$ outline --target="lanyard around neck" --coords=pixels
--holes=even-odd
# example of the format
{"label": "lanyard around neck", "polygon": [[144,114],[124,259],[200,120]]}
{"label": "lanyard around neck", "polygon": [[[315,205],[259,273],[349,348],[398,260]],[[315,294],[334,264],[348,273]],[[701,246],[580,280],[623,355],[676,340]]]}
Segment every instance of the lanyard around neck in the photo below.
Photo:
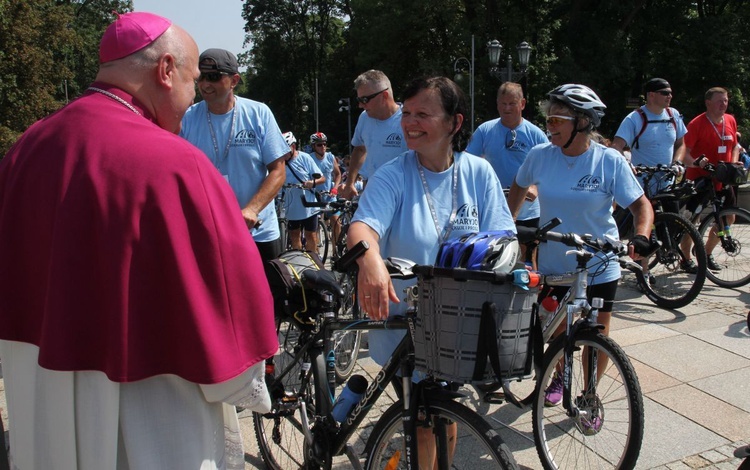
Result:
{"label": "lanyard around neck", "polygon": [[219,155],[219,149],[216,134],[212,125],[211,117],[211,113],[206,106],[207,114],[207,119],[215,154],[216,158],[215,166],[218,169],[228,156],[234,132],[236,120],[236,102],[232,109],[231,125],[224,151],[223,155]]}
{"label": "lanyard around neck", "polygon": [[720,145],[722,145],[724,141],[725,128],[726,120],[722,118],[722,128],[721,135],[719,132],[717,128],[708,116],[709,115],[706,115],[707,121],[708,119],[713,129],[719,138],[720,142]]}
{"label": "lanyard around neck", "polygon": [[457,214],[457,194],[458,158],[454,157],[452,180],[452,208],[449,220],[445,227],[440,227],[436,211],[422,166],[419,161],[419,157],[415,151],[415,160],[423,187],[428,205],[434,224],[438,237],[438,245],[447,239],[451,232],[453,227],[453,223]]}

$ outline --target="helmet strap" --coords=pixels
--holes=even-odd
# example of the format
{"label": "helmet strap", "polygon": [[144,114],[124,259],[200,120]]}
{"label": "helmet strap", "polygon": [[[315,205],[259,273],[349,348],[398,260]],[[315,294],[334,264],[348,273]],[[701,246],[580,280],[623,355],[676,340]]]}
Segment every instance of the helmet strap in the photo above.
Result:
{"label": "helmet strap", "polygon": [[573,123],[573,130],[569,139],[566,144],[561,148],[566,149],[570,146],[574,139],[577,133],[580,132],[578,128],[579,118],[577,114],[576,113]]}

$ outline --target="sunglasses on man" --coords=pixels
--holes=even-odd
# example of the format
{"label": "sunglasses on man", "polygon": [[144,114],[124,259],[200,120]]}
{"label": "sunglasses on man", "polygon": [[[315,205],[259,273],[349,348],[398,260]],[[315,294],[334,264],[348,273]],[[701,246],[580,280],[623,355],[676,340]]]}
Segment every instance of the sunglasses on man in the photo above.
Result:
{"label": "sunglasses on man", "polygon": [[387,90],[387,88],[372,94],[364,96],[358,97],[356,98],[359,103],[366,104],[373,99],[379,95]]}
{"label": "sunglasses on man", "polygon": [[229,74],[221,72],[209,72],[207,73],[201,73],[199,77],[198,81],[202,81],[204,80],[213,83],[220,81],[222,77]]}

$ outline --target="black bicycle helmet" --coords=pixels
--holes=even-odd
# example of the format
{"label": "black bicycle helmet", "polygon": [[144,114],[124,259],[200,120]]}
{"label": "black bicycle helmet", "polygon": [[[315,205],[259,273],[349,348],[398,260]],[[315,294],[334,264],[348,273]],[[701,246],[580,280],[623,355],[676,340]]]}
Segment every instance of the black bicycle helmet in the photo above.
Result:
{"label": "black bicycle helmet", "polygon": [[601,118],[605,115],[604,110],[606,106],[600,99],[596,93],[587,86],[579,84],[565,84],[557,87],[548,93],[550,99],[558,100],[568,105],[575,110],[583,113],[588,117],[593,128],[597,128],[601,123]]}

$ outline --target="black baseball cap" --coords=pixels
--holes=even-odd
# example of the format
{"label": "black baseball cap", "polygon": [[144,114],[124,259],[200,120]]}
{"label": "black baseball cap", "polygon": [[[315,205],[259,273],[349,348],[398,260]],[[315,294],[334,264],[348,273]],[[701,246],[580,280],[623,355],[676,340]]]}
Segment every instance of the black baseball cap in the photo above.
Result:
{"label": "black baseball cap", "polygon": [[645,83],[643,89],[644,87],[644,93],[654,92],[672,87],[669,82],[664,79],[660,78],[652,78]]}
{"label": "black baseball cap", "polygon": [[199,69],[201,73],[221,72],[231,74],[239,74],[238,62],[234,54],[224,49],[212,48],[205,51],[199,56]]}

